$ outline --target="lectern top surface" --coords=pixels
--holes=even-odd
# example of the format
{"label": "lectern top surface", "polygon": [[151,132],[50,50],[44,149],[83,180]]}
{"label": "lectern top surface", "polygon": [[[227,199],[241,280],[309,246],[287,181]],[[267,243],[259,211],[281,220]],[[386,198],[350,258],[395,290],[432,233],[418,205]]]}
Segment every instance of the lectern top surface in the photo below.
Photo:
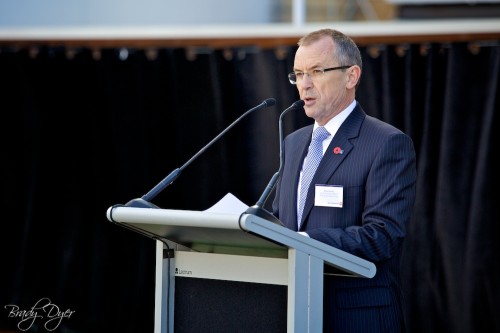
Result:
{"label": "lectern top surface", "polygon": [[194,211],[145,208],[117,207],[108,209],[108,219],[116,223],[152,238],[167,240],[181,245],[195,251],[214,253],[264,256],[282,258],[287,258],[288,247],[242,229],[239,224],[240,215]]}

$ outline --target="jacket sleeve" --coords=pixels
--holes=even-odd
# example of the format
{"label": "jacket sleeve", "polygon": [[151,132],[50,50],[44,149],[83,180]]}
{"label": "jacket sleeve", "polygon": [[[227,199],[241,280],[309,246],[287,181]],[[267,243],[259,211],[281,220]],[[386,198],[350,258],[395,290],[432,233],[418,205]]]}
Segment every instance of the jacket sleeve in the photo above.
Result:
{"label": "jacket sleeve", "polygon": [[364,181],[364,188],[359,189],[362,205],[359,212],[354,212],[353,222],[344,227],[325,227],[313,228],[305,230],[310,237],[355,255],[374,262],[379,262],[392,257],[399,249],[402,241],[406,235],[406,226],[411,216],[416,193],[416,156],[411,138],[403,133],[389,135],[372,160],[371,165]]}

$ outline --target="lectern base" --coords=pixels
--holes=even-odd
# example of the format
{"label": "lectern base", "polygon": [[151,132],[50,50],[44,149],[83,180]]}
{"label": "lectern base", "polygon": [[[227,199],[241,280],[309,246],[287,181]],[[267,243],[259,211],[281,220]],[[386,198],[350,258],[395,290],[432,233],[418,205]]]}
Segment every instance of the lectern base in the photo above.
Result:
{"label": "lectern base", "polygon": [[175,282],[174,333],[198,333],[203,332],[232,333],[236,332],[245,333],[260,333],[287,332],[287,287],[282,285],[276,285],[218,280],[196,278],[176,277]]}

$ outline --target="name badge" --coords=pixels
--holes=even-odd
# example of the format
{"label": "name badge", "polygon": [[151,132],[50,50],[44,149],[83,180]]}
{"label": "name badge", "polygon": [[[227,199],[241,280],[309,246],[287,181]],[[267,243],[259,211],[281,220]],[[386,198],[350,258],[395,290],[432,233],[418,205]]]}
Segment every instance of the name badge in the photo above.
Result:
{"label": "name badge", "polygon": [[315,206],[331,207],[342,208],[343,206],[343,186],[337,185],[315,185]]}

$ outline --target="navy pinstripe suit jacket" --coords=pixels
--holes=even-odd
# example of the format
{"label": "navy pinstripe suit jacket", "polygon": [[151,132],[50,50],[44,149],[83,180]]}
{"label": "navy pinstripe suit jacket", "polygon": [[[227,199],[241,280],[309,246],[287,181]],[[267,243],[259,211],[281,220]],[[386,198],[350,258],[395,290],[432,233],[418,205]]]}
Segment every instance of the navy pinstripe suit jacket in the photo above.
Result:
{"label": "navy pinstripe suit jacket", "polygon": [[[399,271],[402,246],[406,233],[406,226],[411,216],[416,190],[416,156],[411,138],[396,128],[375,118],[368,116],[358,104],[341,126],[333,138],[319,165],[308,192],[300,231],[305,231],[312,238],[370,261],[376,265],[377,273],[372,279],[325,275],[324,291],[324,332],[346,333],[351,332],[404,332],[403,301]],[[300,171],[310,142],[313,126],[311,125],[300,129],[287,136],[283,145],[284,156],[282,173],[276,189],[276,194],[273,204],[273,213],[290,229],[297,230],[297,189]],[[338,208],[314,206],[314,184],[339,185],[343,187],[343,208]],[[343,150],[343,154],[333,154],[335,146]]]}

